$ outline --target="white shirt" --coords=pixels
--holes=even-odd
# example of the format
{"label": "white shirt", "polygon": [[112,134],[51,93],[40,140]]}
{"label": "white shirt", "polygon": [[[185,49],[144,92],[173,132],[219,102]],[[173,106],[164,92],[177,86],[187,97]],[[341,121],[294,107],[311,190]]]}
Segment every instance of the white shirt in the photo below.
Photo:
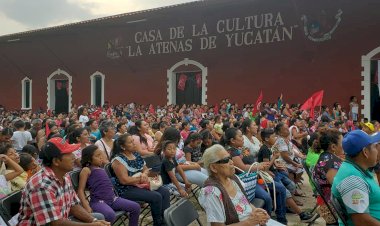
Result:
{"label": "white shirt", "polygon": [[89,120],[88,116],[82,115],[80,115],[79,120],[80,123],[82,123],[82,127],[85,127],[86,125],[86,124]]}
{"label": "white shirt", "polygon": [[[111,156],[111,147],[109,147],[105,141],[103,139],[103,138],[95,142],[95,144],[101,151],[105,153],[106,150],[107,153],[106,155],[109,159]],[[115,140],[113,139],[112,139],[113,141]]]}
{"label": "white shirt", "polygon": [[246,135],[243,135],[244,143],[244,147],[248,148],[250,152],[250,154],[256,158],[259,152],[260,146],[261,148],[261,144],[260,142],[256,137],[252,136],[253,141],[254,143],[251,142]]}
{"label": "white shirt", "polygon": [[28,131],[15,131],[11,139],[12,140],[14,141],[13,146],[17,151],[21,151],[24,146],[33,140],[33,139],[30,132]]}

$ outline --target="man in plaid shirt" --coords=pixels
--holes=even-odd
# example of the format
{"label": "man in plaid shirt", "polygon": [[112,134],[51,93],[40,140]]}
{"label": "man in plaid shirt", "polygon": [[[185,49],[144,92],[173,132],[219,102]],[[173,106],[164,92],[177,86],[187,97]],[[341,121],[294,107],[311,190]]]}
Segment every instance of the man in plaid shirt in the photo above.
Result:
{"label": "man in plaid shirt", "polygon": [[[69,145],[64,139],[56,137],[49,140],[39,157],[43,160],[43,168],[30,179],[22,193],[21,205],[18,225],[22,226],[47,225],[63,225],[67,226],[74,225],[93,225],[106,226],[110,225],[109,223],[95,218],[90,214],[80,205],[80,201],[74,190],[69,177],[67,173],[73,169],[74,163],[73,151],[78,150],[80,145]],[[89,224],[78,223],[69,219],[69,216],[72,216],[81,221]]]}

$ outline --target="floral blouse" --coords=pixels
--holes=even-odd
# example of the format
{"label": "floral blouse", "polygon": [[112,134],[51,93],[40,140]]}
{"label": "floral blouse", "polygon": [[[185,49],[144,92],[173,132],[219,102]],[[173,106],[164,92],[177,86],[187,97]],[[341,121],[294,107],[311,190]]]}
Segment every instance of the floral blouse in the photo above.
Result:
{"label": "floral blouse", "polygon": [[342,160],[335,155],[331,153],[327,152],[323,152],[320,156],[314,168],[313,173],[313,177],[314,179],[320,186],[325,199],[329,202],[331,195],[331,186],[332,186],[327,179],[327,173],[330,169],[334,169],[338,170],[342,164]]}
{"label": "floral blouse", "polygon": [[[225,223],[226,217],[223,203],[222,202],[222,195],[221,191],[217,188],[213,186],[207,186],[202,189],[199,197],[199,201],[203,208],[205,209],[208,223]],[[248,218],[252,211],[252,209],[249,202],[240,189],[236,182],[232,181],[234,186],[237,191],[235,197],[230,197],[233,204],[237,212],[239,219],[239,221],[243,221]]]}

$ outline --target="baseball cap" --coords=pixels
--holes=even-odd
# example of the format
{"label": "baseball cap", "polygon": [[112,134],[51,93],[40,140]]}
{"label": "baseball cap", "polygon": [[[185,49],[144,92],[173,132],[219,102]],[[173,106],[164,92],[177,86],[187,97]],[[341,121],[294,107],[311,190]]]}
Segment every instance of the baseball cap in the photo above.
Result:
{"label": "baseball cap", "polygon": [[366,123],[362,122],[359,124],[363,127],[365,126],[368,127],[373,133],[375,130],[374,125],[372,123],[368,122]]}
{"label": "baseball cap", "polygon": [[380,133],[375,133],[371,135],[369,135],[363,131],[361,130],[355,130],[348,133],[344,136],[342,144],[344,150],[346,154],[350,156],[354,156],[360,152],[363,151],[361,150],[371,144],[375,143],[380,142]]}
{"label": "baseball cap", "polygon": [[70,144],[64,139],[59,137],[55,137],[48,140],[48,141],[46,145],[47,148],[52,144],[59,150],[61,154],[66,154],[71,153],[79,149],[81,145],[82,144]]}

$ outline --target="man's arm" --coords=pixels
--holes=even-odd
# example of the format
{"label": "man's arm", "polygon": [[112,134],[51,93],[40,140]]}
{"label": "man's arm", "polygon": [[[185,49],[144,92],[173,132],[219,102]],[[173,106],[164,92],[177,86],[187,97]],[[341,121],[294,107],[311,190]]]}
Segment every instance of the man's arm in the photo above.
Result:
{"label": "man's arm", "polygon": [[74,217],[83,222],[89,223],[93,222],[94,218],[91,214],[86,211],[80,204],[78,204],[73,206],[72,206],[70,210],[70,215],[74,216]]}
{"label": "man's arm", "polygon": [[346,211],[350,216],[355,226],[356,225],[367,225],[380,226],[378,220],[370,216],[369,207],[370,204],[369,199],[370,188],[369,188],[367,183],[361,178],[357,176],[351,175],[343,180],[340,184],[336,187],[342,199]]}
{"label": "man's arm", "polygon": [[380,222],[376,219],[370,216],[369,214],[362,213],[360,214],[351,214],[351,218],[355,226],[367,225],[376,226],[380,226]]}

